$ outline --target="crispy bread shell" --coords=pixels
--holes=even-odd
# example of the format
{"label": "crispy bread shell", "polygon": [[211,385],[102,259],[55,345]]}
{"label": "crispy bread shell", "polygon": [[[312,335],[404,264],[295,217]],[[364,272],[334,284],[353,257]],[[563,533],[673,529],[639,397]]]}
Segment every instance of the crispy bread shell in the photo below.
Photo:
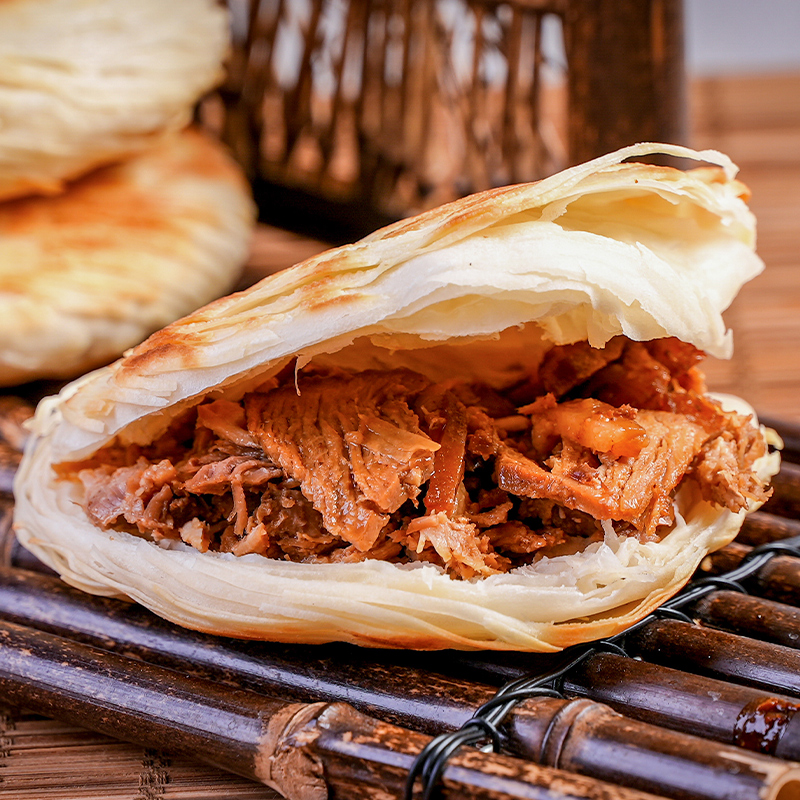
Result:
{"label": "crispy bread shell", "polygon": [[0,5],[0,198],[61,191],[65,182],[91,169],[153,145],[167,131],[179,130],[189,123],[195,102],[223,78],[222,64],[229,47],[228,15],[222,5],[212,0],[136,0],[4,0]]}
{"label": "crispy bread shell", "polygon": [[215,140],[190,129],[163,139],[159,145],[114,166],[102,168],[73,183],[68,191],[54,197],[32,197],[0,203],[0,385],[9,385],[39,378],[72,378],[113,359],[157,329],[232,289],[246,256],[255,213],[248,184],[238,168]]}
{"label": "crispy bread shell", "polygon": [[[645,543],[618,535],[606,523],[604,540],[573,554],[541,559],[532,565],[483,579],[453,580],[431,564],[399,565],[376,561],[348,564],[307,564],[195,551],[182,543],[156,544],[125,533],[98,530],[84,516],[75,484],[54,480],[53,463],[84,457],[111,440],[147,442],[160,433],[177,413],[209,393],[238,397],[295,358],[352,366],[409,365],[440,379],[450,375],[502,384],[518,378],[521,361],[534,362],[544,343],[587,340],[598,347],[620,332],[639,341],[674,335],[718,356],[730,353],[730,338],[720,315],[741,286],[763,266],[754,253],[754,224],[730,162],[721,154],[639,144],[531,185],[503,188],[467,198],[379,231],[358,243],[326,253],[209,306],[160,331],[119,362],[86,377],[41,404],[16,484],[16,528],[21,541],[69,582],[90,592],[130,597],[184,626],[228,635],[296,642],[348,641],[371,646],[549,651],[619,631],[660,604],[686,581],[706,553],[732,540],[744,517],[702,501],[690,483],[677,496],[677,523],[660,541]],[[655,151],[719,164],[692,172],[620,162]],[[757,464],[765,481],[778,467],[773,454]]]}

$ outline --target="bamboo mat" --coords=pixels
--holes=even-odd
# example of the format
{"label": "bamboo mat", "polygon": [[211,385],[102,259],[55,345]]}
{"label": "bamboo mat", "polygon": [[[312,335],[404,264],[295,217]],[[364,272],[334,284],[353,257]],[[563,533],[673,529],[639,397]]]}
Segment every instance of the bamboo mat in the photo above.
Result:
{"label": "bamboo mat", "polygon": [[[741,394],[762,413],[800,421],[800,274],[800,74],[747,78],[708,79],[692,86],[692,142],[697,147],[713,147],[727,152],[741,167],[740,177],[752,190],[751,206],[759,219],[759,251],[767,266],[766,272],[745,288],[726,316],[735,333],[735,355],[731,362],[709,362],[707,371],[711,388]],[[18,800],[191,800],[219,797],[235,800],[272,800],[279,796],[264,787],[183,758],[126,744],[70,726],[19,711],[0,711],[0,797]],[[262,225],[258,233],[242,285],[297,262],[324,248],[324,244]]]}
{"label": "bamboo mat", "polygon": [[272,800],[281,797],[268,788],[187,759],[117,741],[76,727],[29,714],[0,712],[0,796],[22,800],[156,800],[196,800],[217,797],[232,800]]}

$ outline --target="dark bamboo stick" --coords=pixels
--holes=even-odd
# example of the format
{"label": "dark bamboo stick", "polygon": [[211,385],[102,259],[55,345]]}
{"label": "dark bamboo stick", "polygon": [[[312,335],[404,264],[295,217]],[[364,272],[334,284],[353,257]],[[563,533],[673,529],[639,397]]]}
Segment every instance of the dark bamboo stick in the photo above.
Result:
{"label": "dark bamboo stick", "polygon": [[691,614],[707,625],[716,628],[789,647],[800,648],[800,608],[754,596],[731,591],[714,591],[695,604]]}
{"label": "dark bamboo stick", "polygon": [[[372,798],[401,797],[407,772],[430,737],[362,715],[346,704],[305,704],[275,700],[120,656],[7,622],[0,632],[0,689],[6,702],[149,747],[186,754],[273,787],[290,800],[317,798]],[[618,800],[644,800],[651,795],[512,758],[471,749],[453,755],[442,777],[441,794],[446,798],[551,800],[555,797]],[[800,788],[800,768],[786,764],[780,772],[774,769],[769,797],[776,797],[787,786]]]}
{"label": "dark bamboo stick", "polygon": [[776,431],[782,439],[784,446],[781,452],[782,461],[790,461],[796,463],[800,463],[800,424],[792,421],[777,418],[770,416],[759,415],[759,421]]}
{"label": "dark bamboo stick", "polygon": [[729,741],[747,749],[754,749],[783,758],[795,758],[800,744],[800,705],[787,698],[719,681],[712,681],[676,670],[658,671],[658,681],[642,682],[642,674],[659,670],[655,665],[647,664],[640,670],[636,661],[612,654],[601,654],[588,661],[569,675],[565,688],[569,694],[582,695],[589,685],[591,696],[613,707],[625,707],[627,713],[655,724],[670,723],[679,707],[686,729],[695,734]]}
{"label": "dark bamboo stick", "polygon": [[[275,83],[273,57],[278,26],[283,14],[283,0],[278,0],[273,14],[269,14],[268,4],[262,0],[250,0],[246,37],[242,47],[240,70],[240,86],[234,86],[232,92],[222,92],[226,105],[225,128],[222,138],[227,143],[235,142],[234,152],[251,179],[259,172],[264,154],[261,150],[265,131],[264,98]],[[228,68],[228,82],[233,76],[233,69]],[[237,127],[243,136],[236,137]],[[236,48],[232,65],[236,63]],[[270,120],[270,126],[274,124],[274,120]]]}
{"label": "dark bamboo stick", "polygon": [[13,531],[13,515],[14,503],[12,494],[0,491],[0,568],[12,565],[19,568],[53,576],[57,573],[45,565],[31,553],[20,545]]}
{"label": "dark bamboo stick", "polygon": [[13,559],[15,547],[19,546],[12,530],[14,505],[12,496],[0,492],[0,567],[4,567],[13,563],[15,563]]}
{"label": "dark bamboo stick", "polygon": [[150,613],[141,606],[79,592],[54,577],[14,569],[0,571],[0,618],[78,641],[201,676],[213,675],[214,680],[258,691],[266,691],[291,700],[324,699],[329,702],[344,701],[391,722],[431,733],[460,727],[479,706],[494,695],[493,686],[460,681],[430,674],[399,657],[382,661],[365,658],[363,649],[346,645],[292,646],[225,639],[185,630]]}
{"label": "dark bamboo stick", "polygon": [[284,90],[283,97],[286,149],[286,159],[290,162],[299,139],[306,130],[312,118],[311,108],[313,75],[313,59],[319,44],[319,27],[323,6],[322,2],[311,3],[310,17],[304,30],[297,77],[293,87]]}
{"label": "dark bamboo stick", "polygon": [[633,632],[625,638],[626,649],[633,655],[658,663],[765,689],[800,696],[800,654],[798,650],[676,620],[665,619],[654,621]]}
{"label": "dark bamboo stick", "polygon": [[531,130],[533,137],[531,145],[534,155],[534,163],[538,174],[547,174],[548,164],[548,149],[545,144],[542,133],[542,122],[545,115],[543,111],[542,73],[544,69],[545,60],[542,45],[542,33],[544,18],[543,13],[537,13],[533,18],[532,49],[534,56],[531,80],[528,96],[529,113],[531,114]]}
{"label": "dark bamboo stick", "polygon": [[755,546],[800,535],[800,520],[785,517],[763,511],[752,512],[747,516],[737,538],[737,543]]}
{"label": "dark bamboo stick", "polygon": [[[565,695],[573,697],[586,697],[614,708],[630,718],[708,739],[775,754],[782,758],[800,761],[800,732],[794,724],[790,729],[788,723],[800,707],[800,703],[788,696],[741,685],[619,655],[599,652],[568,672],[563,684]],[[502,682],[518,679],[542,667],[538,661],[523,654],[506,654],[502,657],[463,653],[451,654],[432,666],[473,679]],[[769,707],[783,710],[784,724],[771,731],[765,730],[763,741],[754,736],[742,737],[737,733],[740,726],[752,717],[755,709]]]}
{"label": "dark bamboo stick", "polygon": [[472,53],[469,89],[466,98],[466,104],[468,119],[464,124],[466,155],[465,162],[469,165],[464,178],[468,176],[469,188],[491,185],[490,178],[489,160],[487,156],[489,136],[480,123],[488,116],[486,87],[482,72],[485,45],[485,35],[484,20],[488,11],[482,3],[476,3],[472,9],[474,16],[474,33],[472,39]]}
{"label": "dark bamboo stick", "polygon": [[[800,606],[800,558],[790,556],[776,555],[765,564],[751,577],[742,583],[749,591],[768,599],[790,605]],[[738,566],[752,548],[735,543],[707,556],[702,565],[705,572],[711,575],[719,575],[728,572]]]}
{"label": "dark bamboo stick", "polygon": [[[352,2],[347,5],[345,21],[343,28],[340,49],[334,59],[333,68],[335,88],[331,104],[328,138],[328,143],[325,149],[325,158],[328,171],[330,172],[333,154],[341,136],[341,121],[346,113],[352,114],[352,101],[347,95],[347,88],[345,84],[345,68],[354,45],[354,40],[357,36],[360,13],[356,3]],[[353,160],[352,169],[355,165],[355,153],[350,153]]]}
{"label": "dark bamboo stick", "polygon": [[[769,796],[784,798],[800,788],[784,771],[786,766],[791,764],[791,776],[798,767],[794,763],[733,747],[715,751],[714,743],[694,737],[683,736],[670,740],[679,747],[671,753],[664,731],[653,725],[637,725],[633,722],[627,722],[627,738],[621,740],[617,716],[606,706],[589,700],[573,700],[552,723],[547,743],[548,749],[559,749],[559,762],[577,761],[587,773],[608,781],[657,791],[661,795],[676,798],[720,797],[730,800]],[[696,750],[694,759],[686,760],[682,740],[694,739]],[[649,777],[633,784],[630,777],[635,774]],[[776,726],[776,739],[787,734]],[[742,737],[741,745],[750,747]],[[561,736],[561,730],[568,732],[568,736]],[[732,759],[725,764],[724,757]]]}
{"label": "dark bamboo stick", "polygon": [[772,479],[771,483],[773,490],[773,494],[763,507],[764,511],[796,519],[800,517],[800,465],[784,460],[779,471]]}
{"label": "dark bamboo stick", "polygon": [[[234,642],[179,629],[139,608],[118,601],[87,596],[44,576],[8,570],[0,586],[0,616],[106,648],[212,678],[216,683],[248,688],[293,700],[346,701],[384,720],[403,721],[408,727],[438,734],[462,726],[495,692],[490,686],[447,678],[400,662],[396,654],[378,662],[358,648],[309,648]],[[572,701],[537,697],[517,706],[501,729],[508,752],[549,765],[675,798],[735,798],[749,796],[755,783],[769,782],[770,764],[725,746],[625,719],[605,706],[589,700]],[[732,761],[740,766],[730,771]]]}

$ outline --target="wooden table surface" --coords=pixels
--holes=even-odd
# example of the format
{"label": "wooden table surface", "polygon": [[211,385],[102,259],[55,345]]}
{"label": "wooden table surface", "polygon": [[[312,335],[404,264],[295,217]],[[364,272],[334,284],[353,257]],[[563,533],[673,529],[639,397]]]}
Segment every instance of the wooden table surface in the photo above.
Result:
{"label": "wooden table surface", "polygon": [[[736,392],[752,403],[760,413],[800,420],[800,218],[800,74],[708,79],[694,83],[691,94],[692,144],[698,147],[711,147],[725,151],[741,166],[740,177],[752,190],[751,206],[759,221],[759,251],[767,266],[765,273],[746,286],[727,314],[728,324],[734,329],[735,353],[731,362],[709,362],[707,371],[711,388]],[[0,797],[18,800],[86,800],[90,798],[156,800],[224,797],[229,800],[262,799],[278,797],[268,789],[188,760],[117,742],[64,724],[26,714],[0,714]],[[262,225],[259,230],[244,280],[250,282],[261,275],[281,269],[324,248],[324,244]]]}
{"label": "wooden table surface", "polygon": [[752,189],[750,205],[758,220],[758,251],[767,266],[763,274],[744,287],[727,314],[727,322],[734,332],[734,356],[730,362],[709,362],[707,372],[711,387],[740,394],[760,412],[800,422],[800,224],[800,74],[789,74],[740,78],[715,78],[694,83],[692,95],[692,144],[701,148],[710,147],[727,152],[740,167],[739,177]]}

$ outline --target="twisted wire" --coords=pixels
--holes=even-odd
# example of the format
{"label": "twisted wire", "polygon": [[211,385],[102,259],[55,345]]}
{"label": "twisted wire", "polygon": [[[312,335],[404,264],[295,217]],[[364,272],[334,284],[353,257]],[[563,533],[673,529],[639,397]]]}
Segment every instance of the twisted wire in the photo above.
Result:
{"label": "twisted wire", "polygon": [[438,784],[450,758],[463,746],[482,746],[496,752],[502,751],[504,738],[500,727],[506,717],[519,702],[536,697],[549,697],[564,699],[563,684],[570,671],[598,652],[608,652],[628,657],[624,647],[624,638],[655,619],[670,618],[694,625],[694,620],[683,610],[711,592],[722,589],[745,594],[749,593],[742,582],[754,575],[776,555],[800,556],[800,535],[791,538],[758,546],[746,554],[738,566],[722,575],[705,577],[693,580],[684,589],[641,620],[618,634],[589,644],[578,645],[565,652],[574,654],[561,666],[540,674],[523,676],[506,684],[489,700],[479,707],[471,718],[460,729],[436,736],[419,754],[409,771],[405,787],[405,800],[414,800],[414,789],[417,778],[422,781],[421,800],[433,800]]}

